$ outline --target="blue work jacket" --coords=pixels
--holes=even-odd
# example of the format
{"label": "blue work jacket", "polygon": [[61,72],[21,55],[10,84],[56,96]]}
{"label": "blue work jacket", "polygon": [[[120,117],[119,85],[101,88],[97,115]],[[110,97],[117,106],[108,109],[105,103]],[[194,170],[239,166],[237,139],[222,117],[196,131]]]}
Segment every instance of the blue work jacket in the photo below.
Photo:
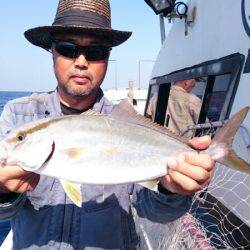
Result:
{"label": "blue work jacket", "polygon": [[[82,190],[84,202],[82,208],[75,206],[64,192],[59,180],[50,177],[42,176],[34,191],[15,196],[12,200],[0,204],[0,219],[10,219],[13,233],[13,249],[102,249],[134,249],[142,247],[145,234],[150,235],[150,230],[145,230],[143,223],[151,224],[154,228],[176,220],[189,209],[191,197],[174,194],[169,195],[149,190],[137,184],[109,185],[82,185]],[[0,118],[0,140],[4,138],[10,131],[26,123],[43,118],[63,115],[61,109],[57,92],[36,94],[8,102],[5,107]],[[104,97],[101,90],[92,109],[103,114],[109,114],[114,105]]]}

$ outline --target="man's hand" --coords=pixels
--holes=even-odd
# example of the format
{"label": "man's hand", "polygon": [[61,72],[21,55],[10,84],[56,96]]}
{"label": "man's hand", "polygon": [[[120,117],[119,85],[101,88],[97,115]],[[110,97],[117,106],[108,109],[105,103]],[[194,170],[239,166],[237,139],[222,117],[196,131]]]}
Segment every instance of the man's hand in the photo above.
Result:
{"label": "man's hand", "polygon": [[[201,190],[208,185],[211,180],[215,163],[213,159],[209,155],[200,153],[183,153],[174,158],[170,158],[167,164],[168,164],[169,170],[168,174],[161,179],[161,185],[168,190],[174,193],[185,195],[190,195],[196,192]],[[208,136],[198,138],[194,138],[190,140],[190,144],[193,148],[198,150],[205,149],[211,144],[211,138]]]}
{"label": "man's hand", "polygon": [[14,192],[15,193],[24,193],[28,191],[33,191],[37,185],[39,181],[40,176],[34,173],[25,171],[19,167],[18,166],[10,165],[5,165],[1,163],[0,166],[0,195],[3,194]]}

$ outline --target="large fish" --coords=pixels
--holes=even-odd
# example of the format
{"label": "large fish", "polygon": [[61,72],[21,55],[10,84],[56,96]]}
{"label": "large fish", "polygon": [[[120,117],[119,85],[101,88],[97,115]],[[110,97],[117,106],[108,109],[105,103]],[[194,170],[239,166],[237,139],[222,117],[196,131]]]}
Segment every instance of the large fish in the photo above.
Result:
{"label": "large fish", "polygon": [[[155,180],[167,174],[166,158],[181,152],[194,151],[185,140],[172,133],[168,130],[137,114],[128,101],[123,101],[115,107],[110,115],[99,115],[92,111],[87,112],[81,115],[65,116],[52,119],[44,119],[27,124],[10,133],[0,144],[0,158],[2,162],[16,164],[25,170],[53,177],[59,178],[66,192],[76,205],[81,206],[80,183],[97,184],[117,184],[135,182],[144,182],[147,187],[151,187],[149,180]],[[205,151],[217,161],[225,165],[250,173],[250,164],[237,156],[231,147],[234,135],[250,109],[246,107],[229,120],[227,124],[217,133],[209,149]]]}

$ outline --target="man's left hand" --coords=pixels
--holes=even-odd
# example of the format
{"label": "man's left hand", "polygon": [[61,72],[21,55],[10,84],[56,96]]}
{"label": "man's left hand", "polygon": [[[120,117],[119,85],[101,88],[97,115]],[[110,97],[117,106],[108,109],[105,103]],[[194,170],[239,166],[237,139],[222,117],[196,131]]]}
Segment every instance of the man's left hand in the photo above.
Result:
{"label": "man's left hand", "polygon": [[[174,158],[170,158],[167,164],[169,168],[168,174],[161,179],[161,185],[165,188],[173,193],[184,195],[191,195],[207,186],[211,180],[215,164],[214,160],[210,156],[206,154],[191,152],[183,153]],[[190,140],[190,144],[194,149],[199,150],[206,149],[211,143],[211,138],[208,136],[198,138],[194,138]]]}

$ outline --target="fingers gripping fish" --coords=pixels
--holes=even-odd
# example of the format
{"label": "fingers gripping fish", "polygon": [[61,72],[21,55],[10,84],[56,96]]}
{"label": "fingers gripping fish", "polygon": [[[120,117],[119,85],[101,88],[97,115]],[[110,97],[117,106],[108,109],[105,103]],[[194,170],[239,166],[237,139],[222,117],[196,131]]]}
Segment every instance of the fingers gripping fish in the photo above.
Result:
{"label": "fingers gripping fish", "polygon": [[[124,100],[114,108],[110,115],[100,115],[92,111],[87,111],[81,115],[60,117],[52,119],[44,119],[27,124],[10,133],[1,143],[0,150],[0,157],[2,164],[14,163],[26,170],[60,179],[67,194],[77,206],[82,205],[80,184],[117,184],[135,182],[140,183],[150,189],[154,189],[159,178],[167,174],[167,158],[173,155],[184,152],[195,151],[189,147],[187,141],[174,134],[167,129],[138,114],[128,102]],[[250,173],[250,167],[248,163],[236,155],[232,148],[233,137],[249,111],[249,107],[246,107],[233,116],[224,127],[218,131],[211,145],[205,152],[215,160],[225,165]]]}

